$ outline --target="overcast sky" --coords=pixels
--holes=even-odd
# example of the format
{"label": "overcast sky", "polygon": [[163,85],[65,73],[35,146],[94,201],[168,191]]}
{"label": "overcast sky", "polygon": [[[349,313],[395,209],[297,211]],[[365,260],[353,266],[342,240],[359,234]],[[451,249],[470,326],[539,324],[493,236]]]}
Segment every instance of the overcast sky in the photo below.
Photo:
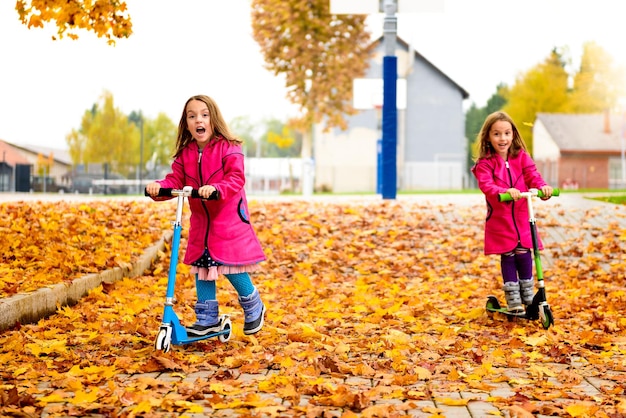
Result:
{"label": "overcast sky", "polygon": [[[163,111],[177,124],[186,98],[195,94],[208,94],[217,100],[227,121],[239,116],[249,116],[253,121],[272,116],[284,120],[296,111],[285,99],[284,81],[265,70],[259,48],[251,36],[249,0],[127,0],[135,34],[112,47],[90,33],[81,32],[79,41],[66,40],[52,41],[53,28],[29,30],[19,23],[13,0],[2,0],[0,4],[0,139],[17,144],[67,148],[65,137],[73,129],[79,129],[82,114],[100,99],[105,90],[112,93],[117,107],[126,113],[139,109],[150,118]],[[579,60],[583,43],[594,40],[612,55],[616,62],[626,65],[626,26],[617,0],[506,0],[444,0],[444,13],[398,14],[398,33],[420,53],[470,94],[466,106],[473,102],[482,107],[500,82],[513,84],[516,76],[543,61],[554,47],[569,47],[574,60]],[[382,29],[382,15],[373,15],[369,20],[372,29],[379,36]]]}

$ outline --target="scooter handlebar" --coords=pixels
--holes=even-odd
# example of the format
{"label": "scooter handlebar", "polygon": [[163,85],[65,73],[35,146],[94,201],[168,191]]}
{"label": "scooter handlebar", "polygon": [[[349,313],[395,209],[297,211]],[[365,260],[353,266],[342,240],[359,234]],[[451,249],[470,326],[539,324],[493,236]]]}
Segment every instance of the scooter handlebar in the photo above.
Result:
{"label": "scooter handlebar", "polygon": [[[164,188],[160,188],[158,194],[153,197],[172,197],[177,196],[184,193],[184,189]],[[198,198],[208,200],[217,200],[217,191],[215,191],[208,197],[210,198],[205,198],[199,195],[198,189],[192,189],[189,196],[193,198]],[[145,188],[144,190],[145,196],[151,196]]]}
{"label": "scooter handlebar", "polygon": [[[541,198],[545,197],[544,193],[541,190],[537,189],[531,189],[530,191],[521,193],[522,197],[532,196],[536,196]],[[509,193],[503,193],[499,194],[499,201],[502,202],[512,201],[513,200],[510,195]],[[558,188],[554,188],[551,196],[558,196],[560,195],[560,191]]]}

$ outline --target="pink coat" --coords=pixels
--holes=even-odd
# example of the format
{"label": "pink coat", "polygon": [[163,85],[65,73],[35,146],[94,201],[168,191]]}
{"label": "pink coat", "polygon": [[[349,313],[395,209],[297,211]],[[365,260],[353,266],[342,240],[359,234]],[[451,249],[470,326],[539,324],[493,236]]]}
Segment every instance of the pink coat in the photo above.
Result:
{"label": "pink coat", "polygon": [[[517,157],[508,157],[508,168],[505,160],[497,154],[479,159],[473,167],[472,172],[477,179],[480,190],[484,193],[487,206],[487,212],[484,236],[484,254],[501,254],[511,251],[519,245],[526,248],[533,248],[529,222],[529,213],[526,199],[521,199],[516,202],[499,202],[498,195],[505,192],[510,188],[515,188],[523,192],[533,188],[539,189],[546,184],[529,154],[521,150]],[[541,241],[538,236],[539,249],[543,248]]]}
{"label": "pink coat", "polygon": [[174,188],[179,189],[185,186],[191,186],[196,189],[203,185],[213,185],[219,193],[219,200],[204,200],[196,198],[189,198],[191,213],[188,243],[184,259],[184,264],[190,264],[198,260],[206,248],[214,260],[227,265],[240,266],[255,264],[266,259],[265,255],[249,219],[249,213],[245,191],[244,156],[240,145],[231,144],[220,137],[206,145],[200,159],[198,146],[195,141],[190,142],[172,164],[172,172],[158,182],[163,188]]}

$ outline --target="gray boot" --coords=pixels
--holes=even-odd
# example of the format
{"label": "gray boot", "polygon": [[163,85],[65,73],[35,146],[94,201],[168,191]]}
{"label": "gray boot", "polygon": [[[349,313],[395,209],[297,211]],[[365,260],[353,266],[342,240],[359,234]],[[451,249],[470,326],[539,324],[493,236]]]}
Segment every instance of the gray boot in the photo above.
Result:
{"label": "gray boot", "polygon": [[220,331],[219,306],[217,300],[208,300],[206,301],[198,301],[195,306],[195,310],[197,321],[191,326],[186,327],[187,333],[191,336],[204,336],[210,333]]}
{"label": "gray boot", "polygon": [[260,298],[259,291],[255,288],[251,295],[244,297],[239,297],[239,302],[244,311],[244,329],[243,327],[244,334],[248,335],[256,333],[262,329],[264,322],[265,307]]}
{"label": "gray boot", "polygon": [[513,312],[523,312],[524,310],[522,303],[520,292],[520,287],[518,282],[506,282],[503,287],[505,294],[505,298],[507,303],[507,307],[508,311]]}
{"label": "gray boot", "polygon": [[519,281],[520,285],[521,297],[524,304],[527,305],[531,305],[534,297],[534,278],[532,277],[528,279],[520,279]]}

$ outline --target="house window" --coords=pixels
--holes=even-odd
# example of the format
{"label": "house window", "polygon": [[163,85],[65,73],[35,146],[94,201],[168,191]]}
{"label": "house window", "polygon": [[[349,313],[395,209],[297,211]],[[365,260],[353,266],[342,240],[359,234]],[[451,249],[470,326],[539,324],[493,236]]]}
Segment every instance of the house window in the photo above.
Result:
{"label": "house window", "polygon": [[5,162],[0,162],[0,191],[4,192],[5,191],[11,191],[11,183],[12,167]]}
{"label": "house window", "polygon": [[624,168],[622,158],[618,157],[609,158],[609,188],[614,189],[622,189],[626,188],[626,183],[624,180],[626,173],[623,172]]}

